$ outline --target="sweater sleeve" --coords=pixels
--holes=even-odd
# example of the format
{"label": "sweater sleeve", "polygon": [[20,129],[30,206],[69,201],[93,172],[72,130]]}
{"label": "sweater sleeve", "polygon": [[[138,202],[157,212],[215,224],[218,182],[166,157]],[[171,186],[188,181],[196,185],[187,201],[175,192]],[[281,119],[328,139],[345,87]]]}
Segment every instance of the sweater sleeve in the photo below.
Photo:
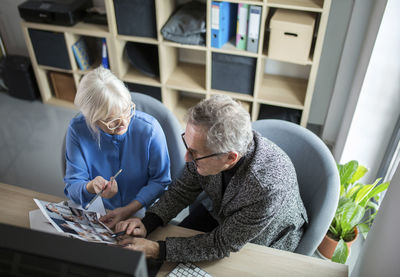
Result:
{"label": "sweater sleeve", "polygon": [[230,252],[238,252],[245,244],[249,242],[257,236],[271,223],[274,213],[267,212],[267,201],[261,200],[249,206],[244,207],[234,213],[211,232],[189,237],[166,237],[166,260],[172,262],[189,262],[208,261],[223,258],[230,255]]}
{"label": "sweater sleeve", "polygon": [[141,189],[136,196],[135,200],[139,201],[143,206],[149,207],[156,199],[160,197],[163,192],[167,189],[168,185],[171,181],[170,172],[170,162],[166,140],[165,136],[161,127],[159,123],[155,119],[153,127],[154,126],[150,140],[149,139],[148,150],[149,159],[148,174],[149,178],[146,186]]}
{"label": "sweater sleeve", "polygon": [[193,203],[202,190],[201,184],[201,180],[196,176],[188,171],[187,166],[193,166],[190,164],[186,164],[186,167],[181,177],[181,178],[174,180],[171,184],[168,189],[152,207],[148,211],[155,214],[159,216],[164,224],[166,224],[178,214],[182,210],[189,205]]}
{"label": "sweater sleeve", "polygon": [[89,193],[86,188],[86,184],[90,181],[89,178],[88,168],[84,158],[80,143],[79,138],[72,126],[68,128],[66,139],[66,152],[65,156],[66,160],[66,174],[64,178],[65,186],[64,192],[66,196],[75,202],[84,206],[90,201],[94,194]]}

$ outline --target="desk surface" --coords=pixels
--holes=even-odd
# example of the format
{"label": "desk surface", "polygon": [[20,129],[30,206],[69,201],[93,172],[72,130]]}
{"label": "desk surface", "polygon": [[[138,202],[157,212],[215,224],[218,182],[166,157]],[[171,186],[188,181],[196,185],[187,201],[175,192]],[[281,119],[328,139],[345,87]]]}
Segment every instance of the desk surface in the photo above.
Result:
{"label": "desk surface", "polygon": [[[347,266],[316,258],[274,249],[250,243],[248,243],[239,252],[231,253],[230,257],[211,262],[203,262],[195,263],[200,267],[214,276],[322,276],[329,276],[336,277],[343,276],[348,276],[348,268]],[[0,183],[0,222],[29,228],[29,211],[38,208],[32,199],[36,198],[47,201],[54,202],[59,202],[63,200],[62,198],[18,187]],[[167,226],[156,230],[148,237],[154,240],[164,239],[168,236],[178,236],[183,237],[200,233],[199,232],[172,225]],[[165,263],[157,276],[164,276],[174,268],[176,264],[172,263]]]}

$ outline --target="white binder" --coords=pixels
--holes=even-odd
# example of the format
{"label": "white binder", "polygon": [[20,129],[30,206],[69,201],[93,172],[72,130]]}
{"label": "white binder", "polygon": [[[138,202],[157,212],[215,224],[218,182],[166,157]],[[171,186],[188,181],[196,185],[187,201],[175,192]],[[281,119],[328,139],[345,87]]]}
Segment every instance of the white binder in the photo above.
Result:
{"label": "white binder", "polygon": [[258,49],[259,39],[260,26],[262,7],[260,6],[255,5],[251,5],[249,8],[249,19],[248,30],[247,47],[247,51],[253,52],[257,53]]}

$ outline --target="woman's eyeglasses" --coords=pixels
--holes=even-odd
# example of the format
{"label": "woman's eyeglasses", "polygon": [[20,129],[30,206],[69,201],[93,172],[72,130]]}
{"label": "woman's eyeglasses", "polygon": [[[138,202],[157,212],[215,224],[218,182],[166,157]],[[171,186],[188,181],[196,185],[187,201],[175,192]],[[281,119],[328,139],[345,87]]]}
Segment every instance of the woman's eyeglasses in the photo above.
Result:
{"label": "woman's eyeglasses", "polygon": [[135,112],[135,104],[132,102],[128,110],[125,112],[119,117],[106,122],[102,120],[98,120],[107,127],[111,131],[116,129],[121,126],[121,125],[123,122],[123,120],[128,120],[132,118],[134,116]]}

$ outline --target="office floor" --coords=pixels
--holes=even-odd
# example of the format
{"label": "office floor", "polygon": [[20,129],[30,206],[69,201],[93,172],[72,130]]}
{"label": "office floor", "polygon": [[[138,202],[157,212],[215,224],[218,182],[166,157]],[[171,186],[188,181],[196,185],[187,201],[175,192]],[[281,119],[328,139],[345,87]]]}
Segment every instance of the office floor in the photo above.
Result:
{"label": "office floor", "polygon": [[4,93],[0,93],[0,117],[1,121],[0,128],[0,182],[11,184],[59,196],[64,196],[63,191],[64,186],[61,165],[61,148],[64,135],[70,120],[77,112],[69,109],[53,106],[43,104],[39,101],[27,101],[14,98]]}

